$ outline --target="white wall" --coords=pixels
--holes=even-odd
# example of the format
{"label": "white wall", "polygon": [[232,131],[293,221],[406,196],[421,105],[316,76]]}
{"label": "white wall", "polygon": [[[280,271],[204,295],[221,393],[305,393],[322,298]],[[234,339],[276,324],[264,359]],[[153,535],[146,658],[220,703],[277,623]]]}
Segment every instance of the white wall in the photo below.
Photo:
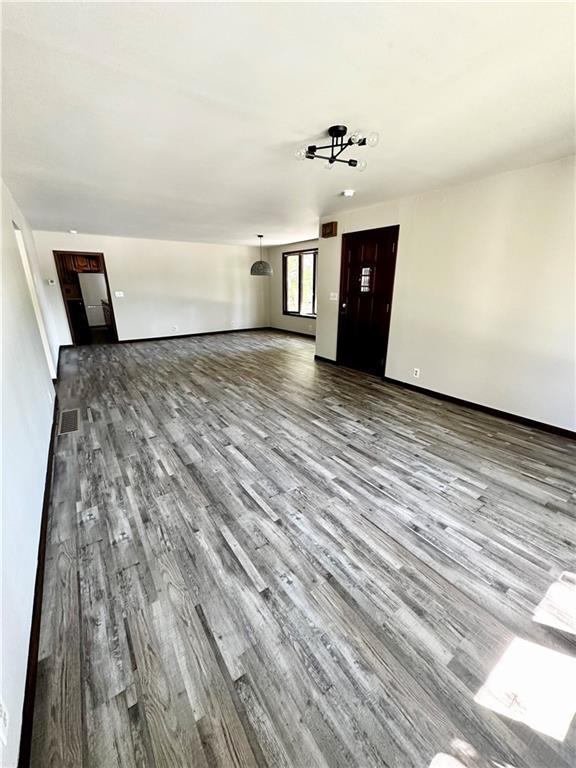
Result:
{"label": "white wall", "polygon": [[[192,243],[94,235],[74,235],[58,232],[34,231],[41,277],[45,283],[51,277],[57,284],[48,287],[47,305],[55,327],[51,341],[52,347],[72,343],[53,256],[54,250],[103,252],[105,258],[119,338],[125,340],[267,326],[269,322],[268,291],[267,278],[250,276],[250,266],[258,257],[258,249],[254,247]],[[124,291],[124,298],[115,298],[114,291]]]}
{"label": "white wall", "polygon": [[[323,217],[322,221],[338,220],[339,237],[319,241],[319,295],[316,354],[333,360],[336,356],[338,302],[329,300],[329,293],[339,291],[341,239],[343,233],[396,224],[401,224],[386,372],[388,377],[560,427],[575,429],[575,337],[574,158],[571,157],[388,203]],[[415,366],[422,370],[418,381],[411,376]]]}
{"label": "white wall", "polygon": [[6,768],[16,766],[18,752],[36,570],[43,496],[53,410],[54,390],[23,265],[17,245],[12,222],[20,228],[30,257],[34,258],[32,233],[7,189],[3,185],[2,194],[2,483],[1,642],[0,694],[9,714],[8,745],[2,750],[0,764]]}
{"label": "white wall", "polygon": [[274,272],[270,280],[270,323],[271,327],[297,332],[314,336],[316,331],[316,319],[297,317],[283,314],[282,258],[282,254],[289,251],[308,250],[318,248],[318,240],[311,240],[267,248],[267,257],[271,264]]}
{"label": "white wall", "polygon": [[56,379],[57,373],[57,361],[52,353],[48,336],[45,310],[41,306],[46,304],[42,282],[39,277],[35,247],[31,230],[29,228],[24,232],[12,221],[14,234],[19,252],[27,283],[48,367],[52,380]]}

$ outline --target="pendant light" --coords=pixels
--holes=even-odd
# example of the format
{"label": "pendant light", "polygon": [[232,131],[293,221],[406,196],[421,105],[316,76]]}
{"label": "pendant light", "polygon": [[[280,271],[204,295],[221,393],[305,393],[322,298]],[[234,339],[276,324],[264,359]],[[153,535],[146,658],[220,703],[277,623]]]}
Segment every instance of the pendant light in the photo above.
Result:
{"label": "pendant light", "polygon": [[256,235],[259,239],[260,255],[260,260],[253,263],[251,267],[250,274],[254,276],[273,276],[273,270],[270,264],[262,259],[262,241],[263,235]]}

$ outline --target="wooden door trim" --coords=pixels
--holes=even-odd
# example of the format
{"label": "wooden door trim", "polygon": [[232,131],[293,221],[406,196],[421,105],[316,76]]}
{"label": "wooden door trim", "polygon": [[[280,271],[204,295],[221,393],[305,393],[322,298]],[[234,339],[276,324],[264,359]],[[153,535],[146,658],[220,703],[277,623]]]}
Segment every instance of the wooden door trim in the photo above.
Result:
{"label": "wooden door trim", "polygon": [[110,308],[111,324],[115,342],[119,341],[114,309],[104,254],[101,252],[90,252],[74,250],[53,250],[53,254],[55,262],[62,297],[72,340],[74,346],[78,346],[74,337],[74,329],[72,324],[64,290],[62,270],[60,257],[71,255],[75,256],[98,257],[100,264],[102,273],[104,274]]}
{"label": "wooden door trim", "polygon": [[112,296],[110,288],[105,258],[103,253],[100,254],[107,290],[110,312],[111,319],[111,323],[115,342],[119,341],[117,329],[114,306],[112,300]]}
{"label": "wooden door trim", "polygon": [[388,320],[385,344],[383,352],[382,378],[385,378],[386,372],[386,365],[388,352],[390,332],[395,283],[395,276],[397,260],[399,236],[400,232],[400,224],[396,225],[390,225],[389,229],[396,228],[395,237],[393,240],[393,254],[391,272],[391,285],[389,306],[388,315]]}
{"label": "wooden door trim", "polygon": [[336,348],[336,362],[342,365],[341,334],[342,327],[341,310],[344,303],[344,299],[348,297],[345,294],[347,287],[347,283],[345,287],[345,276],[349,276],[349,269],[346,260],[347,251],[348,233],[344,233],[341,238],[341,252],[340,275],[339,297],[338,310],[338,318]]}

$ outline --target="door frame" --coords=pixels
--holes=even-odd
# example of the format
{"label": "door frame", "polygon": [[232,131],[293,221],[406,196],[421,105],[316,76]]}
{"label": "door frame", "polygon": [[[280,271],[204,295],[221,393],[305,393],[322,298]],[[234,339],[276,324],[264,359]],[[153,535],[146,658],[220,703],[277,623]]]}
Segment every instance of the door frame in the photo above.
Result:
{"label": "door frame", "polygon": [[74,329],[72,324],[64,290],[61,257],[69,255],[93,257],[98,257],[105,279],[110,309],[111,321],[111,326],[114,337],[112,343],[118,343],[118,335],[108,276],[104,254],[101,252],[89,252],[74,250],[63,250],[59,249],[53,251],[54,258],[62,297],[66,314],[73,346],[78,346],[74,334]]}
{"label": "door frame", "polygon": [[340,346],[340,334],[342,317],[341,313],[341,309],[346,297],[344,294],[345,290],[345,283],[344,278],[347,267],[345,257],[347,240],[352,237],[364,234],[368,235],[373,234],[387,230],[396,230],[396,235],[393,241],[393,252],[392,281],[389,305],[389,315],[387,331],[383,353],[382,373],[380,377],[384,380],[386,377],[386,365],[389,341],[395,281],[396,268],[398,252],[398,245],[400,234],[400,224],[394,224],[381,227],[370,228],[349,232],[343,233],[341,239],[340,285],[339,289],[338,320],[336,347],[336,362],[340,365],[345,365],[342,361],[342,352]]}

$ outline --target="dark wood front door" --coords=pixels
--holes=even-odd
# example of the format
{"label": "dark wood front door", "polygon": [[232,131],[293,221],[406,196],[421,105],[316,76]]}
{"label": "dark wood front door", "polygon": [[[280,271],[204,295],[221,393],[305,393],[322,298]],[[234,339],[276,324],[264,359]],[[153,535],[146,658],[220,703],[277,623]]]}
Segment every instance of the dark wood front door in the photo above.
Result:
{"label": "dark wood front door", "polygon": [[346,234],[343,238],[337,359],[338,363],[377,375],[384,375],[389,330],[399,226],[381,228]]}

